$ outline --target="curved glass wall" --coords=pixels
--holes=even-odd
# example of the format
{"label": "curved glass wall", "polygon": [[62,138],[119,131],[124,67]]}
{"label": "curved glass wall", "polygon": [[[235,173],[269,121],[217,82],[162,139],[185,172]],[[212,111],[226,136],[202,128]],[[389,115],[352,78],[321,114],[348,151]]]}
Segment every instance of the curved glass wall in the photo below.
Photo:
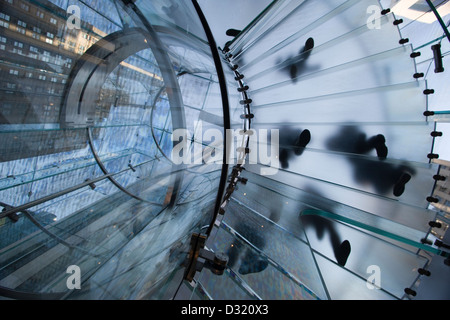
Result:
{"label": "curved glass wall", "polygon": [[[8,0],[0,4],[0,70],[1,74],[0,107],[1,162],[0,199],[2,209],[0,227],[0,295],[13,298],[124,299],[171,298],[182,280],[191,237],[194,232],[203,233],[214,220],[224,167],[220,162],[205,166],[201,156],[207,144],[202,139],[201,127],[222,131],[225,126],[219,77],[202,24],[192,4],[139,1],[129,5],[124,1],[89,1],[55,0],[30,1]],[[75,269],[81,272],[80,290],[71,290],[68,278]],[[186,148],[178,154],[172,151],[179,142]],[[172,139],[174,132],[182,132],[176,139]],[[220,148],[223,141],[215,141]]]}
{"label": "curved glass wall", "polygon": [[[440,21],[431,20],[429,2],[420,1],[413,9],[423,14],[413,16],[396,5],[401,1],[355,0],[274,0],[245,29],[230,31],[234,36],[219,51],[196,1],[54,0],[0,0],[0,210],[0,295],[8,298],[29,299],[170,299],[175,298],[230,299],[411,299],[432,258],[442,256],[448,260],[449,252],[429,241],[435,219],[449,219],[430,207],[443,192],[437,150],[443,144],[438,126],[447,120],[444,102],[447,73],[430,71],[437,56],[429,47],[440,43],[445,65],[449,47]],[[424,28],[427,22],[427,37],[416,37],[416,28]],[[433,1],[438,13],[443,11],[442,1]],[[188,296],[179,295],[188,286]],[[205,271],[190,274],[206,265]],[[214,261],[206,257],[217,253]]]}

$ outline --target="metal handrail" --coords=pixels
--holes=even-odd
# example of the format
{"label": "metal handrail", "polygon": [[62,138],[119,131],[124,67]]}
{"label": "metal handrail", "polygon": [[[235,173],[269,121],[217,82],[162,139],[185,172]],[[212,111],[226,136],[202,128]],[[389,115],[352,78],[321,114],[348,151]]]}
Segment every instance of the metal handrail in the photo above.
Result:
{"label": "metal handrail", "polygon": [[[217,49],[215,40],[206,18],[201,10],[200,6],[196,0],[192,0],[193,5],[198,15],[207,37],[208,42],[210,46],[212,55],[217,72],[222,100],[223,113],[224,119],[224,131],[230,128],[231,124],[230,115],[230,111],[226,81],[222,64],[221,58]],[[216,219],[219,213],[221,202],[225,189],[228,174],[227,153],[223,152],[223,162],[222,169],[217,197],[215,206],[213,219],[206,233],[208,235],[211,233]],[[224,146],[227,146],[227,136],[225,133],[224,138]]]}
{"label": "metal handrail", "polygon": [[447,26],[445,24],[441,17],[436,8],[431,1],[432,0],[426,0],[427,3],[435,15],[445,34],[448,40],[450,41],[450,33]]}

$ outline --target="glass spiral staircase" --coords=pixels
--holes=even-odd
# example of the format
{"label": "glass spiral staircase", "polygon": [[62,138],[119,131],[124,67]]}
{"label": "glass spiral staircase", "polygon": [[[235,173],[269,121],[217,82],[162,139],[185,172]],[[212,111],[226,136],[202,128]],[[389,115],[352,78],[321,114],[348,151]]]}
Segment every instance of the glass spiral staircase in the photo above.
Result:
{"label": "glass spiral staircase", "polygon": [[[235,129],[240,127],[239,118],[242,113],[248,115],[244,128],[251,127],[254,131],[275,129],[279,131],[279,165],[274,173],[263,172],[271,166],[259,159],[256,163],[248,163],[237,180],[229,185],[230,195],[226,199],[222,217],[209,244],[212,250],[226,252],[230,259],[226,277],[218,277],[207,271],[193,286],[198,288],[199,296],[215,299],[353,299],[409,299],[416,296],[421,279],[429,274],[426,270],[433,256],[449,257],[445,248],[433,245],[429,237],[434,234],[435,221],[448,221],[448,214],[431,208],[430,201],[447,202],[431,196],[440,185],[438,172],[442,172],[434,146],[441,135],[437,122],[446,121],[445,110],[428,114],[428,110],[446,106],[438,104],[437,94],[443,93],[447,76],[438,69],[440,61],[433,54],[433,46],[439,45],[443,53],[448,51],[448,32],[435,17],[425,39],[415,38],[415,31],[423,26],[420,20],[397,16],[389,9],[392,3],[375,1],[274,1],[246,28],[234,32],[239,34],[223,47],[224,59],[234,71],[239,88],[248,88],[243,98],[248,104],[234,115]],[[372,276],[376,271],[381,274],[380,286],[374,289]],[[246,144],[251,146],[255,135],[250,135]],[[248,156],[260,146],[253,145]],[[424,12],[435,13],[428,6]],[[380,138],[382,143],[372,143]]]}
{"label": "glass spiral staircase", "polygon": [[[0,296],[9,299],[396,299],[408,299],[420,292],[419,280],[428,276],[427,268],[433,260],[449,258],[444,230],[448,224],[445,167],[435,150],[441,136],[439,125],[448,122],[447,113],[436,99],[445,95],[448,73],[438,70],[440,58],[446,66],[449,42],[442,1],[431,1],[421,17],[398,17],[387,0],[274,1],[219,50],[197,1],[0,0],[0,96],[0,207]],[[415,28],[424,28],[421,18],[430,12],[435,16],[426,38],[415,38]],[[74,265],[82,272],[79,287],[69,286]],[[232,140],[236,149],[227,151]]]}

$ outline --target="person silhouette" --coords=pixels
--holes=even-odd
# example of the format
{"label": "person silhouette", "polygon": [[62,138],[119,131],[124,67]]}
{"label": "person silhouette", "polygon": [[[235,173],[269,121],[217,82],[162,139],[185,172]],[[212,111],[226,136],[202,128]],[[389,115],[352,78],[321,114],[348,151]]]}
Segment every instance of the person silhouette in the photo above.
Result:
{"label": "person silhouette", "polygon": [[[415,171],[411,168],[405,165],[397,165],[384,161],[387,157],[388,153],[388,149],[384,135],[378,134],[368,138],[367,135],[355,126],[344,126],[337,135],[327,141],[327,146],[329,150],[341,152],[348,154],[348,158],[354,169],[354,173],[355,181],[362,184],[369,183],[373,185],[378,194],[387,194],[392,193],[395,197],[399,197],[404,193],[406,185],[410,180]],[[379,162],[369,158],[354,156],[355,155],[367,155],[375,149]]]}
{"label": "person silhouette", "polygon": [[290,67],[290,73],[291,79],[296,83],[297,75],[303,71],[305,67],[306,61],[309,57],[311,54],[312,50],[314,47],[314,42],[313,38],[308,38],[305,43],[305,46],[301,49],[298,57],[301,58],[296,62],[291,64]]}
{"label": "person silhouette", "polygon": [[[309,129],[300,129],[289,126],[285,126],[280,129],[279,134],[280,139],[279,146],[279,156],[280,164],[283,169],[287,169],[289,167],[289,163],[294,156],[301,156],[305,150],[306,146],[311,142],[311,133]],[[332,247],[337,263],[344,267],[351,252],[351,243],[347,240],[341,241],[340,235],[334,227],[333,223],[326,219],[319,216],[300,216],[302,222],[304,227],[308,227],[311,226],[315,228],[319,238],[322,238],[325,230],[329,233]],[[280,208],[282,207],[281,203],[278,205],[272,205],[270,212],[269,219],[276,223],[278,222],[281,216]],[[387,150],[378,145],[383,140],[379,137],[370,141],[370,144],[377,144],[379,150],[381,155],[387,155]],[[327,208],[322,206],[321,209],[327,211],[331,211],[332,208]],[[317,194],[316,190],[311,190],[311,194]]]}
{"label": "person silhouette", "polygon": [[319,240],[323,238],[326,231],[328,232],[333,250],[337,263],[342,266],[345,266],[348,258],[351,252],[351,246],[348,240],[341,241],[341,237],[334,226],[332,221],[329,220],[320,216],[310,215],[304,215],[300,217],[302,223],[305,228],[312,227],[316,230],[316,233]]}
{"label": "person silhouette", "polygon": [[287,126],[283,126],[279,131],[279,159],[281,168],[286,169],[289,167],[289,160],[294,156],[301,156],[303,153],[306,147],[311,141],[311,132],[307,129],[301,130]]}
{"label": "person silhouette", "polygon": [[[314,39],[310,37],[306,41],[304,46],[300,49],[299,54],[293,57],[290,57],[282,63],[285,67],[281,69],[288,73],[293,83],[296,83],[299,75],[304,72],[305,72],[307,68],[306,63],[311,54],[313,49],[315,45],[314,43]],[[308,69],[316,69],[312,67],[308,67]],[[280,59],[277,64],[281,63]]]}
{"label": "person silhouette", "polygon": [[[347,240],[341,240],[341,236],[337,230],[333,221],[318,215],[306,215],[300,214],[299,217],[301,224],[305,230],[310,227],[315,229],[317,237],[319,240],[323,239],[325,233],[328,233],[334,255],[338,264],[344,267],[351,252],[351,243]],[[313,187],[307,186],[305,190],[310,198],[309,203],[313,206],[319,207],[323,211],[332,213],[334,210],[332,202],[324,202],[322,199],[324,196]]]}

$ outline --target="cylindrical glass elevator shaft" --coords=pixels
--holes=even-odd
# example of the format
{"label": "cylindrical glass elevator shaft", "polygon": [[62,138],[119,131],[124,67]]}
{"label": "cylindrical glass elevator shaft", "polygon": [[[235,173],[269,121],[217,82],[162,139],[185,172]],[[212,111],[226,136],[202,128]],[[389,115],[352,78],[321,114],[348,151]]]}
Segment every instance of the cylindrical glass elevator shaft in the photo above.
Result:
{"label": "cylindrical glass elevator shaft", "polygon": [[[213,223],[221,188],[224,164],[215,162],[204,165],[202,155],[207,143],[202,140],[202,128],[222,131],[225,126],[219,79],[204,29],[192,3],[138,1],[133,4],[123,1],[6,1],[2,3],[1,52],[1,165],[0,198],[2,209],[0,231],[0,291],[3,296],[15,298],[53,298],[114,299],[171,298],[183,276],[183,269],[192,232],[202,233]],[[71,290],[68,278],[73,266],[80,268],[81,280],[78,290]],[[182,162],[171,152],[178,142],[183,142]],[[178,130],[182,133],[174,140],[172,134]],[[222,141],[215,141],[220,150]]]}

